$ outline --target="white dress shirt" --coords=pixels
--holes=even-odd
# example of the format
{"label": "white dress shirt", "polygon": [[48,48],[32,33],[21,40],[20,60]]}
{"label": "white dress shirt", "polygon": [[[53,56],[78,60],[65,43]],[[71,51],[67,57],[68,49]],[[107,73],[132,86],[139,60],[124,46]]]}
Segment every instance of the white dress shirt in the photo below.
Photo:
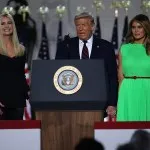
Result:
{"label": "white dress shirt", "polygon": [[[90,59],[92,48],[93,40],[93,36],[91,36],[89,40],[88,38],[86,45],[88,49],[89,57]],[[80,59],[82,59],[81,56],[82,58],[82,53],[84,42],[83,41],[79,39],[79,51]]]}

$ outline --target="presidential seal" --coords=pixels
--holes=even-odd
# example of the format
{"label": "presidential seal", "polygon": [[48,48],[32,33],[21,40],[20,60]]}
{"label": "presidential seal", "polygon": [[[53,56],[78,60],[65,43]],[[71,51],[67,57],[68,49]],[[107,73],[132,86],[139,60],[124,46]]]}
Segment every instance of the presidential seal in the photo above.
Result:
{"label": "presidential seal", "polygon": [[54,85],[55,87],[60,93],[68,95],[69,94],[73,94],[75,93],[81,88],[83,80],[81,72],[76,68],[72,66],[64,66],[60,68],[56,71],[56,72],[53,79]]}

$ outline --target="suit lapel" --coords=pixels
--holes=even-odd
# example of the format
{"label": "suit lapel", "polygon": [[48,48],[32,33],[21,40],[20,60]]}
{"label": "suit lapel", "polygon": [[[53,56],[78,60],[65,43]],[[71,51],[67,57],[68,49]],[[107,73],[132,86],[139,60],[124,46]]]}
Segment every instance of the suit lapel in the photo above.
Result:
{"label": "suit lapel", "polygon": [[91,54],[90,59],[96,58],[99,50],[100,48],[100,42],[95,38],[97,37],[93,36],[93,41]]}

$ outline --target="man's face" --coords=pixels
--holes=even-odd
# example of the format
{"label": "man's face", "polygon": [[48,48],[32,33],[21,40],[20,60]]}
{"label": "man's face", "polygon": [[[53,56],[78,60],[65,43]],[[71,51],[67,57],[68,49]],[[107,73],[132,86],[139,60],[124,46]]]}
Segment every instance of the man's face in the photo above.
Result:
{"label": "man's face", "polygon": [[89,18],[81,18],[76,20],[75,21],[76,30],[77,36],[78,36],[80,40],[88,40],[91,36],[94,29],[92,22],[91,24],[91,19]]}

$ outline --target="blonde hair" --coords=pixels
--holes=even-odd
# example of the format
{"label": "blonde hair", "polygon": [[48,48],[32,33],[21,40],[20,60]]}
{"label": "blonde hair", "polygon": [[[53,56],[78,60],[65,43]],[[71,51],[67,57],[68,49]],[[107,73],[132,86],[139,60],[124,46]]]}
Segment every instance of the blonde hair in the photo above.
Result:
{"label": "blonde hair", "polygon": [[25,50],[24,46],[20,44],[18,39],[15,23],[13,17],[9,14],[3,13],[5,14],[1,14],[0,17],[0,53],[4,54],[2,55],[7,55],[8,57],[8,51],[7,53],[8,49],[7,51],[6,46],[4,43],[4,41],[1,28],[2,18],[5,17],[9,18],[12,22],[13,26],[12,41],[14,48],[15,57],[16,56],[21,56],[23,55]]}

